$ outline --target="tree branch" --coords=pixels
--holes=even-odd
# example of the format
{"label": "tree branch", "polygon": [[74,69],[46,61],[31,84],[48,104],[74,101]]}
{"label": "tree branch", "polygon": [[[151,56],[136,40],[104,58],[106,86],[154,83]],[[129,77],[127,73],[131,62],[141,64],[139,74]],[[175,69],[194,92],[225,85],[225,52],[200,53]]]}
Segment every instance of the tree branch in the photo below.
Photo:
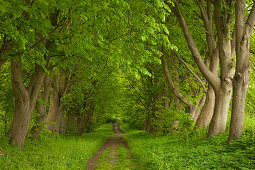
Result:
{"label": "tree branch", "polygon": [[207,90],[204,84],[197,74],[194,72],[192,70],[187,64],[184,60],[182,60],[178,54],[174,51],[174,52],[177,57],[185,66],[190,73],[195,77],[202,87],[205,93],[206,91],[207,93]]}
{"label": "tree branch", "polygon": [[193,104],[187,100],[189,99],[185,97],[179,92],[179,91],[178,87],[176,87],[173,81],[169,72],[168,68],[164,54],[163,52],[163,55],[161,57],[162,64],[165,75],[168,83],[172,89],[172,90],[177,98],[185,104],[189,106],[189,107],[193,107]]}
{"label": "tree branch", "polygon": [[247,20],[246,25],[246,29],[248,29],[250,34],[250,36],[251,36],[253,29],[253,28],[255,24],[255,3],[254,3],[250,13]]}
{"label": "tree branch", "polygon": [[190,32],[187,24],[186,21],[183,16],[181,10],[177,1],[176,0],[174,1],[175,7],[173,7],[170,3],[170,7],[173,11],[177,11],[175,13],[179,20],[179,22],[183,31],[184,34],[190,50],[191,50],[193,57],[201,72],[208,82],[216,89],[220,86],[220,80],[215,74],[211,72],[207,66],[205,64],[195,44],[192,36]]}

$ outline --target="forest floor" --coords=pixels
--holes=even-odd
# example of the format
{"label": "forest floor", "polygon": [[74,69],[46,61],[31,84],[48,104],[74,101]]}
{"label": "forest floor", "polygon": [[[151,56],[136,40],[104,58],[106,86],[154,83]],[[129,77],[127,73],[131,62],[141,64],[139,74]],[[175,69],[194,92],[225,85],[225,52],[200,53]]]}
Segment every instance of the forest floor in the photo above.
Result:
{"label": "forest floor", "polygon": [[87,170],[91,170],[98,169],[96,170],[105,169],[103,170],[112,169],[136,169],[135,167],[137,166],[134,160],[131,156],[130,150],[128,145],[122,134],[124,133],[120,128],[118,124],[117,123],[113,123],[113,130],[115,134],[115,135],[108,138],[98,151],[87,163]]}

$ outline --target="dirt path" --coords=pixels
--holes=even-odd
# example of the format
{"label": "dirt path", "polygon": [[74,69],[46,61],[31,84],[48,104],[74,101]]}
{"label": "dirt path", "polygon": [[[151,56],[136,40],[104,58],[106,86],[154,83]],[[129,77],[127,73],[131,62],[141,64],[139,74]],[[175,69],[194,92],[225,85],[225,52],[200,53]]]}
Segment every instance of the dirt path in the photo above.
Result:
{"label": "dirt path", "polygon": [[[112,136],[108,138],[98,151],[87,163],[87,170],[102,169],[114,169],[114,167],[121,166],[118,164],[127,164],[126,160],[130,161],[132,160],[130,154],[128,145],[122,135],[124,132],[122,131],[117,123],[113,123],[113,130],[116,136]],[[124,157],[125,162],[123,162],[123,154],[125,158]]]}

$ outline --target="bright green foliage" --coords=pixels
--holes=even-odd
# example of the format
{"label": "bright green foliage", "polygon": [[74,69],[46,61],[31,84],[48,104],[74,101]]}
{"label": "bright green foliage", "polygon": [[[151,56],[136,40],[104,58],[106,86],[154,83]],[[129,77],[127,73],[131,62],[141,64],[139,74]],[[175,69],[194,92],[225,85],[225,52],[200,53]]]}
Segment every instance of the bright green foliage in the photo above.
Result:
{"label": "bright green foliage", "polygon": [[205,138],[206,133],[201,131],[191,135],[180,133],[171,134],[164,136],[154,133],[147,133],[147,132],[129,129],[126,125],[121,126],[126,132],[126,139],[128,140],[133,156],[137,159],[141,166],[140,169],[240,169],[255,169],[255,154],[254,156],[255,139],[254,132],[248,131],[240,138],[229,145],[226,144],[227,134],[222,134],[216,137],[212,137],[209,139]]}
{"label": "bright green foliage", "polygon": [[3,169],[85,169],[86,162],[93,156],[99,148],[109,136],[113,135],[112,128],[112,124],[105,124],[99,128],[93,133],[88,133],[78,137],[71,134],[63,136],[64,135],[59,136],[55,138],[51,137],[46,137],[42,138],[39,142],[32,142],[27,139],[27,144],[24,149],[19,148],[9,145],[7,139],[2,138],[0,141],[0,146],[2,147],[0,151],[0,168]]}
{"label": "bright green foliage", "polygon": [[[226,134],[208,140],[204,138],[204,132],[190,136],[186,131],[192,131],[193,123],[186,107],[176,99],[170,86],[164,97],[163,92],[166,85],[165,76],[163,72],[160,58],[164,49],[170,73],[181,93],[195,104],[203,93],[200,86],[175,55],[174,50],[203,81],[203,79],[193,60],[180,27],[168,6],[161,0],[148,1],[144,0],[135,1],[123,0],[34,0],[32,4],[17,0],[7,1],[0,0],[0,130],[1,136],[6,133],[13,117],[14,107],[14,100],[11,87],[10,74],[10,59],[20,57],[22,58],[23,76],[24,84],[28,85],[34,70],[34,63],[42,66],[49,77],[58,79],[67,80],[70,86],[60,100],[63,105],[65,118],[74,115],[76,120],[92,113],[91,118],[86,124],[85,132],[93,131],[103,123],[122,120],[139,129],[143,129],[147,119],[155,131],[168,133],[173,120],[179,120],[178,133],[164,136],[126,129],[128,133],[127,137],[134,155],[143,164],[137,169],[180,169],[185,168],[196,169],[219,168],[254,168],[254,155],[250,153],[254,148],[254,111],[255,95],[254,55],[251,55],[251,75],[246,107],[245,128],[249,129],[242,138],[230,145],[225,145]],[[83,169],[87,161],[102,143],[105,138],[111,134],[108,126],[108,130],[97,130],[93,133],[86,134],[78,138],[69,134],[55,138],[46,138],[49,132],[45,126],[41,135],[43,139],[37,143],[27,140],[24,151],[8,145],[5,138],[0,145],[3,149],[0,153],[0,166],[28,169],[43,168]],[[208,55],[206,44],[206,33],[200,28],[204,25],[198,14],[199,9],[194,1],[189,0],[182,3],[183,12],[200,53],[205,60]],[[125,155],[127,151],[119,147],[120,168],[128,167]],[[255,52],[255,41],[253,36],[251,40],[251,53]],[[163,108],[165,99],[172,102],[168,109]],[[40,114],[34,114],[30,129],[36,124],[36,118]],[[72,123],[72,132],[76,131],[75,123]],[[48,66],[45,59],[46,55],[50,57]],[[252,1],[248,1],[247,10],[250,8]],[[31,137],[30,132],[26,137]],[[42,98],[37,100],[42,102]],[[47,106],[51,105],[48,101]]]}

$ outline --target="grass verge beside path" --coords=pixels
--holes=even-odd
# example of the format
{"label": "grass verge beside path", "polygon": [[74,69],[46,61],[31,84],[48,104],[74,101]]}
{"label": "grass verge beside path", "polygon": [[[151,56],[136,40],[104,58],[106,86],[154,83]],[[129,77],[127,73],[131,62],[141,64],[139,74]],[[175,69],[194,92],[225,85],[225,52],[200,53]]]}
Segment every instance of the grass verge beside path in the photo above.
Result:
{"label": "grass verge beside path", "polygon": [[245,132],[245,134],[237,140],[228,145],[227,142],[227,134],[222,134],[206,139],[206,133],[201,131],[196,134],[188,136],[180,133],[170,134],[163,136],[162,134],[152,133],[148,133],[140,130],[130,129],[125,123],[120,126],[126,133],[125,137],[130,147],[132,155],[138,162],[141,167],[139,169],[158,169],[162,170],[173,169],[255,169],[255,132],[253,131]]}
{"label": "grass verge beside path", "polygon": [[112,124],[105,124],[98,129],[91,133],[86,133],[81,136],[69,135],[61,135],[57,137],[44,137],[41,141],[35,142],[28,140],[26,141],[24,149],[14,146],[10,146],[7,139],[0,139],[0,147],[2,148],[0,151],[0,169],[37,169],[85,169],[86,164],[89,159],[93,156],[108,137],[113,135]]}

